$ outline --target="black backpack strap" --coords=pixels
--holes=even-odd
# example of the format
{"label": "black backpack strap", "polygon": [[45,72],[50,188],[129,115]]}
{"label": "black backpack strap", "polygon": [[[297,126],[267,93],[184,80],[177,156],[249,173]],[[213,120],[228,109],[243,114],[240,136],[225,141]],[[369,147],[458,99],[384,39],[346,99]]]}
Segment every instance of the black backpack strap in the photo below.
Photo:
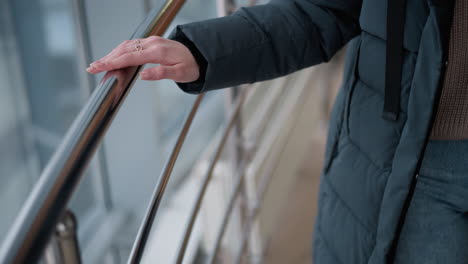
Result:
{"label": "black backpack strap", "polygon": [[400,99],[402,75],[403,55],[403,48],[404,28],[405,20],[406,0],[388,0],[387,11],[387,36],[386,59],[385,88],[383,119],[394,121],[398,120],[398,114],[400,110]]}

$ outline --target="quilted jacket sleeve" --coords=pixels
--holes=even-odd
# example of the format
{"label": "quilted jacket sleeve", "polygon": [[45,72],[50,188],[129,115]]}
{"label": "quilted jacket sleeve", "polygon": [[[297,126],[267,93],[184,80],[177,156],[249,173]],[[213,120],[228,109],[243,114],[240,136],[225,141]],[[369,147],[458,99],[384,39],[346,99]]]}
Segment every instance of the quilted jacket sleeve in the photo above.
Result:
{"label": "quilted jacket sleeve", "polygon": [[202,65],[205,75],[198,81],[186,84],[178,84],[185,91],[191,93],[197,93],[246,83],[250,83],[279,77],[304,68],[327,61],[346,43],[360,32],[359,23],[359,17],[362,0],[272,0],[269,4],[247,8],[243,8],[230,16],[182,25],[178,26],[169,37],[191,46],[192,52],[198,53],[198,60]]}

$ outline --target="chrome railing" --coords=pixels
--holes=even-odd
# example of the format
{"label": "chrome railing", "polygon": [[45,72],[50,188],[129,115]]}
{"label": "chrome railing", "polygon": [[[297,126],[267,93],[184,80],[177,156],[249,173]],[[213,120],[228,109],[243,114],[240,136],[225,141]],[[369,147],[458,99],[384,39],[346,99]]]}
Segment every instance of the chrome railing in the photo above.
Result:
{"label": "chrome railing", "polygon": [[[135,66],[107,73],[69,129],[60,145],[43,171],[38,181],[32,190],[0,249],[0,263],[4,264],[19,263],[36,263],[40,258],[58,223],[63,216],[70,198],[82,177],[83,173],[112,121],[133,85],[142,66]],[[162,36],[186,0],[167,0],[160,8],[152,11],[141,24],[130,39],[143,38],[153,35]],[[197,108],[193,107],[191,115],[196,112]],[[198,103],[203,96],[199,96]]]}

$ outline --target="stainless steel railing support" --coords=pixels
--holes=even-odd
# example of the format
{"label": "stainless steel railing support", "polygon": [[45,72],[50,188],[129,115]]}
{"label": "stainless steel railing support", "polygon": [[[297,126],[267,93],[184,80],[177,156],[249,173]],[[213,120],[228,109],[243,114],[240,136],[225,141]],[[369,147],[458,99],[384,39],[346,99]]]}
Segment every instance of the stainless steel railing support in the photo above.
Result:
{"label": "stainless steel railing support", "polygon": [[44,263],[45,264],[60,264],[61,262],[61,256],[55,237],[52,237],[49,242],[45,250],[43,255],[42,260]]}
{"label": "stainless steel railing support", "polygon": [[75,216],[69,209],[61,219],[59,223],[57,224],[55,232],[51,238],[45,251],[43,259],[46,264],[82,264],[78,240],[77,235],[77,222]]}
{"label": "stainless steel railing support", "polygon": [[68,210],[57,225],[55,235],[59,250],[60,251],[63,263],[70,264],[81,264],[81,258],[78,240],[77,235],[77,222],[76,218],[72,212]]}

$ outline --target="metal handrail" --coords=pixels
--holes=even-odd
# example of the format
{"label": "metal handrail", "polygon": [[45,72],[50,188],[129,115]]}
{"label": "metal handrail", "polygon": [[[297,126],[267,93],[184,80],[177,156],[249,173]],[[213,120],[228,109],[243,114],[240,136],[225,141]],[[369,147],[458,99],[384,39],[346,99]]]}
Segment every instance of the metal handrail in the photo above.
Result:
{"label": "metal handrail", "polygon": [[[134,83],[142,66],[135,66],[107,73],[67,132],[62,142],[43,171],[38,181],[32,190],[0,249],[0,264],[23,263],[37,263],[49,239],[66,208],[68,203],[82,176],[84,170],[87,166],[107,130]],[[162,36],[186,0],[168,0],[158,9],[154,9],[141,24],[130,39],[147,37],[153,35]]]}

